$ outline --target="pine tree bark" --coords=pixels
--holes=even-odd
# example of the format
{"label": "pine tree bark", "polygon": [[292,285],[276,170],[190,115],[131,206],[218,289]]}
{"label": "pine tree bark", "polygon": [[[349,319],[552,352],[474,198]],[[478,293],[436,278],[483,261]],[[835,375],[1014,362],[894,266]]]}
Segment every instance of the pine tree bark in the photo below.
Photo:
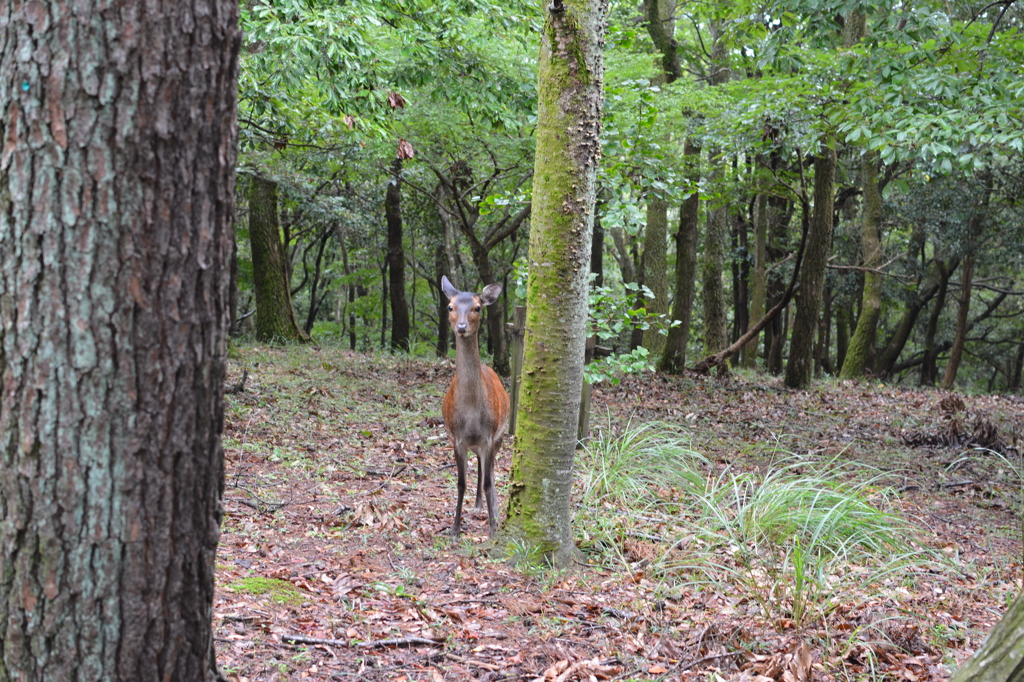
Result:
{"label": "pine tree bark", "polygon": [[221,442],[234,201],[239,7],[233,0],[184,0],[172,3],[123,2],[115,12],[106,2],[45,3],[14,0],[0,6],[0,385],[0,680],[193,681],[217,679],[212,628],[215,553],[219,536],[224,467]]}
{"label": "pine tree bark", "polygon": [[578,554],[572,535],[570,500],[585,347],[590,253],[596,191],[603,76],[602,50],[607,0],[557,0],[545,5],[545,24],[541,38],[532,225],[529,250],[530,271],[527,289],[527,315],[522,376],[508,513],[501,536],[520,539],[549,556],[555,564],[566,564]]}
{"label": "pine tree bark", "polygon": [[410,330],[409,311],[405,288],[405,258],[403,246],[403,224],[401,208],[401,182],[402,164],[401,159],[395,159],[392,166],[392,176],[388,183],[385,200],[385,215],[387,227],[388,259],[390,298],[392,320],[390,344],[392,350],[408,351]]}
{"label": "pine tree bark", "polygon": [[875,351],[877,326],[880,317],[882,297],[882,275],[875,271],[882,265],[881,235],[882,213],[882,203],[879,185],[879,160],[877,152],[866,152],[862,158],[861,169],[864,198],[861,235],[862,261],[864,267],[871,269],[864,272],[864,284],[861,300],[861,312],[853,335],[849,342],[839,377],[845,379],[854,379],[864,375],[865,368],[869,366]]}
{"label": "pine tree bark", "polygon": [[262,342],[271,343],[309,340],[298,325],[290,295],[285,252],[281,237],[278,209],[278,192],[277,183],[255,175],[250,180],[248,196],[249,206],[249,227],[251,251],[254,273],[256,308],[256,339]]}
{"label": "pine tree bark", "polygon": [[832,243],[836,160],[835,143],[831,139],[823,143],[814,163],[814,206],[811,227],[807,240],[800,278],[800,289],[797,295],[797,305],[784,383],[789,388],[806,388],[811,383],[814,365],[813,351],[818,319],[822,304],[827,260]]}

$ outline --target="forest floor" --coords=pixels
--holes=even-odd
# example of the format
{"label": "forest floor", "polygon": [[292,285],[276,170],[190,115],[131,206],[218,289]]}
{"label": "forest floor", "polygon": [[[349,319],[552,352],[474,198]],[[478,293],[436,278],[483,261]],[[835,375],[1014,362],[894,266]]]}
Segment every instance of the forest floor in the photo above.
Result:
{"label": "forest floor", "polygon": [[[225,513],[216,565],[215,631],[218,661],[229,680],[383,680],[429,682],[444,680],[723,680],[769,682],[816,680],[942,680],[973,652],[1021,588],[1019,477],[1010,470],[1024,430],[1024,398],[961,395],[962,404],[941,391],[824,380],[808,391],[787,391],[776,378],[736,372],[727,378],[645,375],[595,389],[591,424],[607,433],[650,421],[674,424],[717,477],[725,470],[769,473],[785,457],[838,470],[855,477],[875,466],[877,500],[908,521],[932,559],[846,590],[845,574],[861,570],[853,566],[787,583],[788,559],[767,569],[741,562],[744,547],[711,547],[736,581],[700,579],[664,558],[690,541],[670,524],[606,504],[577,512],[576,531],[589,562],[571,571],[554,571],[523,558],[516,564],[488,554],[486,513],[469,509],[460,541],[447,538],[455,497],[453,458],[440,417],[440,400],[454,370],[449,362],[324,349],[241,347],[229,364],[229,388],[247,375],[243,391],[227,396]],[[497,468],[499,507],[505,501],[512,439],[506,438]],[[469,499],[471,508],[476,466],[470,463]],[[1006,456],[970,449],[980,442]]]}

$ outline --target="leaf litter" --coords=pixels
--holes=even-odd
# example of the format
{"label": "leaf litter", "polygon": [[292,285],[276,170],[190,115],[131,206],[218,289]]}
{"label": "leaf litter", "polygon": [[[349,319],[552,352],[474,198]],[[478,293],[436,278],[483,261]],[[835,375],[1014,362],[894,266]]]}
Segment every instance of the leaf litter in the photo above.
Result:
{"label": "leaf litter", "polygon": [[[725,563],[745,554],[741,546],[710,548],[702,538],[669,536],[670,523],[610,506],[601,513],[628,515],[630,530],[573,572],[553,572],[536,564],[515,566],[487,555],[486,511],[468,509],[463,538],[454,543],[447,536],[455,498],[453,459],[439,415],[440,400],[454,370],[449,362],[321,349],[244,347],[230,366],[228,386],[248,372],[246,388],[227,397],[225,514],[216,565],[215,631],[218,663],[233,682],[292,680],[488,681],[705,680],[796,682],[845,679],[942,680],[975,650],[1020,588],[1019,481],[983,450],[964,458],[977,432],[1002,449],[1004,463],[1020,450],[1024,402],[1019,397],[967,396],[864,383],[823,382],[808,392],[788,391],[775,378],[741,373],[726,378],[630,376],[614,387],[597,387],[591,423],[613,431],[629,423],[664,422],[686,428],[694,449],[720,470],[769,471],[783,452],[820,462],[865,462],[883,471],[895,507],[952,569],[917,568],[912,580],[890,578],[881,590],[838,593],[817,618],[798,624],[787,612],[768,617],[748,591],[728,582],[706,583],[656,571],[661,557],[705,549]],[[253,578],[289,582],[301,598],[284,600],[251,588]],[[500,504],[506,497],[511,445],[507,436],[496,470]],[[959,435],[955,442],[928,435],[948,433],[955,418]],[[670,499],[676,492],[657,489],[655,497]],[[475,467],[470,467],[469,493],[474,491]]]}

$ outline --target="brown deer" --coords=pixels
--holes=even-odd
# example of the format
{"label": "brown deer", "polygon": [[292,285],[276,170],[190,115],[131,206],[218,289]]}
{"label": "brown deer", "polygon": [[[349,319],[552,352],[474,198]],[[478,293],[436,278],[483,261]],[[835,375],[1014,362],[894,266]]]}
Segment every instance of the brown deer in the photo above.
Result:
{"label": "brown deer", "polygon": [[467,454],[471,450],[478,455],[477,493],[475,505],[478,510],[485,498],[489,520],[489,535],[497,529],[497,504],[493,473],[495,460],[499,451],[509,416],[509,398],[497,374],[480,360],[478,340],[482,308],[495,302],[503,288],[498,284],[490,284],[479,294],[458,291],[446,277],[442,276],[442,291],[448,299],[449,320],[456,337],[456,373],[442,403],[443,418],[454,447],[457,470],[458,499],[451,535],[456,538],[460,534],[462,509],[466,484]]}

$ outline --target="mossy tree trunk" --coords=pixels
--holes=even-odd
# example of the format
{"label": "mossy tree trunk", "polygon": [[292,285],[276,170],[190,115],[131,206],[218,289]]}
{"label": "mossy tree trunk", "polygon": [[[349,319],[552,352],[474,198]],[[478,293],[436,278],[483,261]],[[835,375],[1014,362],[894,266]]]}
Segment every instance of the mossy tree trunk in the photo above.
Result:
{"label": "mossy tree trunk", "polygon": [[572,533],[570,499],[585,348],[589,269],[598,164],[603,70],[602,52],[607,0],[555,0],[545,4],[545,25],[540,43],[537,142],[533,187],[533,212],[529,251],[530,272],[527,287],[527,313],[522,377],[508,514],[501,535],[506,539],[517,538],[547,554],[555,564],[567,564],[577,553]]}
{"label": "mossy tree trunk", "polygon": [[[665,315],[669,312],[667,276],[668,206],[668,201],[660,198],[648,197],[644,257],[644,282],[655,298],[645,300],[644,305],[650,314]],[[653,326],[643,331],[642,344],[649,352],[651,358],[660,357],[665,346],[666,337]]]}
{"label": "mossy tree trunk", "polygon": [[800,274],[800,287],[798,295],[789,355],[784,382],[789,388],[806,388],[811,383],[814,366],[814,342],[822,305],[827,261],[832,242],[833,229],[835,172],[837,163],[834,139],[823,141],[814,163],[814,205],[810,231],[807,237],[804,256]]}
{"label": "mossy tree trunk", "polygon": [[221,440],[229,306],[229,280],[234,210],[239,4],[233,0],[186,0],[158,4],[127,1],[117,12],[106,2],[80,1],[73,3],[0,3],[0,10],[0,186],[0,492],[0,680],[210,681],[217,678],[213,644],[214,559],[219,536],[224,468]]}
{"label": "mossy tree trunk", "polygon": [[282,242],[278,212],[278,190],[277,183],[253,174],[250,180],[248,196],[249,206],[249,231],[254,274],[256,309],[256,338],[262,342],[303,341],[308,339],[297,323],[290,295],[284,246]]}
{"label": "mossy tree trunk", "polygon": [[848,344],[840,375],[844,379],[853,379],[863,376],[866,369],[870,364],[875,351],[877,326],[880,318],[882,295],[882,275],[875,271],[882,265],[881,227],[882,221],[882,202],[879,184],[879,160],[877,152],[868,151],[862,156],[861,170],[864,201],[862,213],[861,245],[863,266],[870,269],[864,273],[864,283],[861,299],[861,311],[854,333]]}

